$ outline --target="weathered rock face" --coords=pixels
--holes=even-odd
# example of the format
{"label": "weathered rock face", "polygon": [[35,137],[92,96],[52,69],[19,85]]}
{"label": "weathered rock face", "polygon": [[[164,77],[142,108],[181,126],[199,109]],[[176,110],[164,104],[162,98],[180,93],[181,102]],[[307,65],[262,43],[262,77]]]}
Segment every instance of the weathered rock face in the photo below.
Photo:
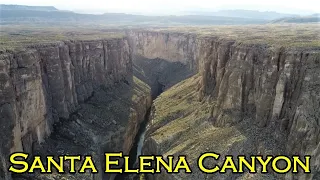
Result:
{"label": "weathered rock face", "polygon": [[[308,50],[304,49],[288,49],[282,48],[271,50],[265,47],[240,45],[234,42],[226,42],[207,39],[202,44],[202,53],[206,56],[200,59],[200,72],[202,76],[200,96],[203,97],[208,95],[217,101],[212,110],[212,116],[215,125],[222,126],[230,126],[237,123],[243,119],[249,117],[253,119],[253,123],[260,127],[275,126],[274,137],[283,132],[288,140],[285,146],[289,155],[313,155],[312,168],[314,174],[319,173],[320,169],[319,158],[319,120],[320,116],[319,112],[320,92],[319,86],[320,80],[319,72],[320,68],[319,62],[320,58],[319,53],[319,49]],[[311,175],[303,175],[302,179],[310,179]]]}
{"label": "weathered rock face", "polygon": [[161,58],[170,62],[180,62],[188,66],[191,70],[196,70],[197,65],[197,61],[195,61],[196,43],[196,37],[193,35],[188,35],[177,33],[170,33],[146,32],[132,31],[127,33],[131,41],[134,53],[149,59]]}
{"label": "weathered rock face", "polygon": [[[180,34],[170,34],[158,32],[135,32],[136,52],[144,56],[153,58],[157,57],[176,60],[188,64],[193,68],[197,69],[201,77],[199,84],[199,99],[203,101],[210,99],[211,104],[210,119],[214,126],[229,127],[236,125],[244,119],[249,119],[252,124],[258,128],[276,127],[271,136],[276,137],[284,133],[286,154],[312,155],[312,165],[313,175],[302,175],[306,180],[319,175],[320,168],[319,159],[320,133],[319,122],[320,116],[319,112],[320,92],[319,84],[320,80],[320,58],[319,54],[320,49],[284,48],[272,49],[262,45],[247,45],[228,40],[222,40],[218,38],[203,38]],[[154,142],[152,133],[157,134],[160,126],[151,119],[149,130],[149,141],[147,138],[145,147],[153,147],[152,149],[167,149],[163,147],[154,148],[154,145],[148,143]],[[167,121],[173,121],[177,118],[171,117]],[[151,152],[164,154],[168,151],[158,152]],[[288,175],[287,178],[294,179]],[[150,149],[145,152],[150,152]]]}
{"label": "weathered rock face", "polygon": [[[19,52],[5,53],[1,54],[0,63],[0,92],[1,96],[0,100],[1,124],[2,129],[1,134],[1,149],[0,154],[2,165],[1,169],[7,169],[6,160],[11,152],[23,151],[28,153],[32,152],[33,144],[43,142],[45,138],[52,132],[52,125],[57,122],[69,118],[69,114],[78,109],[79,104],[91,97],[95,89],[102,85],[106,85],[121,81],[130,81],[132,78],[132,52],[129,46],[127,39],[114,39],[95,41],[69,41],[57,44],[38,46],[28,48]],[[1,177],[10,176],[5,172],[1,172]]]}

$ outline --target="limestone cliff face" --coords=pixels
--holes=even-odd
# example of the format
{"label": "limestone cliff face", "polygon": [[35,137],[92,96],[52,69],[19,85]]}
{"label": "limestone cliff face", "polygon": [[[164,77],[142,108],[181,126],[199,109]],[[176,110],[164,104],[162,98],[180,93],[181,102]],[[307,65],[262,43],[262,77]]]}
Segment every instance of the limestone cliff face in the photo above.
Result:
{"label": "limestone cliff face", "polygon": [[[286,142],[285,146],[289,155],[312,155],[312,168],[315,174],[320,171],[319,156],[320,141],[319,114],[320,91],[319,87],[320,77],[320,62],[319,49],[287,48],[271,48],[261,45],[251,45],[241,44],[234,41],[211,37],[206,38],[180,34],[170,34],[158,32],[136,32],[134,36],[136,48],[136,52],[150,58],[160,57],[166,59],[171,59],[186,63],[197,70],[201,76],[199,83],[199,99],[203,101],[209,98],[212,106],[209,120],[216,126],[225,127],[233,126],[245,119],[251,119],[252,124],[258,127],[275,127],[273,134],[275,138],[280,134],[285,134]],[[151,123],[149,129],[158,129]],[[312,177],[303,175],[307,180]],[[151,138],[152,131],[148,134]]]}
{"label": "limestone cliff face", "polygon": [[180,62],[186,65],[191,69],[196,69],[197,65],[197,61],[195,61],[196,41],[196,37],[193,35],[187,35],[180,33],[163,33],[148,31],[145,32],[141,31],[132,31],[127,33],[129,37],[130,37],[134,53],[141,56],[151,59],[159,58],[164,59],[170,62]]}
{"label": "limestone cliff face", "polygon": [[[289,155],[312,155],[312,169],[314,173],[319,172],[319,147],[320,143],[319,139],[320,133],[319,122],[320,112],[319,110],[320,94],[319,84],[320,80],[319,49],[308,50],[304,49],[291,49],[281,48],[271,50],[265,47],[257,45],[243,45],[232,42],[220,41],[208,39],[202,42],[202,53],[204,57],[200,58],[200,66],[199,70],[202,77],[201,84],[200,97],[210,96],[217,101],[212,109],[212,117],[215,125],[220,126],[230,126],[236,124],[244,118],[251,118],[253,123],[260,127],[275,126],[274,132],[274,136],[280,133],[285,133],[288,140],[285,146]],[[303,180],[311,177],[307,175],[303,175]]]}
{"label": "limestone cliff face", "polygon": [[79,104],[85,101],[93,95],[94,90],[101,85],[106,85],[114,83],[132,76],[131,51],[127,39],[115,39],[91,41],[69,41],[48,45],[41,45],[30,47],[20,51],[2,53],[0,56],[0,107],[1,117],[0,121],[2,129],[1,134],[1,147],[0,155],[3,169],[7,169],[6,160],[11,152],[23,151],[28,153],[32,152],[33,144],[43,142],[45,138],[52,132],[53,124],[68,118],[71,113],[78,109]]}

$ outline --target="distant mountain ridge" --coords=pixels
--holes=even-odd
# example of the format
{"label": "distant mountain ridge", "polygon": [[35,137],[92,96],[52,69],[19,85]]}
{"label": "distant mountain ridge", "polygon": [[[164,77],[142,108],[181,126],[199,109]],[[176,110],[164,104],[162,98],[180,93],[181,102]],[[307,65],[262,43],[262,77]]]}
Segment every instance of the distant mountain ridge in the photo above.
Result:
{"label": "distant mountain ridge", "polygon": [[35,6],[19,5],[12,5],[0,4],[0,10],[30,10],[47,11],[57,11],[58,9],[53,6]]}
{"label": "distant mountain ridge", "polygon": [[271,22],[274,23],[320,23],[320,15],[319,13],[315,13],[317,14],[313,14],[308,16],[289,17],[288,17],[277,19]]}
{"label": "distant mountain ridge", "polygon": [[257,19],[272,20],[287,17],[295,17],[300,15],[294,14],[290,14],[280,13],[273,11],[264,11],[250,10],[236,9],[234,10],[227,10],[211,11],[207,10],[197,11],[196,10],[190,11],[185,11],[182,13],[187,14],[201,15],[220,16],[229,17],[248,18]]}
{"label": "distant mountain ridge", "polygon": [[154,16],[136,15],[121,13],[106,13],[98,15],[96,14],[86,14],[76,13],[72,11],[61,11],[54,7],[48,6],[34,6],[12,5],[0,5],[1,10],[0,13],[0,24],[26,24],[31,23],[44,24],[64,24],[68,23],[87,24],[96,24],[129,25],[217,25],[221,24],[225,25],[238,24],[261,24],[266,22],[265,20],[257,19],[230,17],[212,16],[196,15],[174,16]]}
{"label": "distant mountain ridge", "polygon": [[163,26],[172,25],[233,25],[254,24],[277,23],[296,23],[319,22],[319,14],[303,17],[293,14],[284,14],[271,11],[262,12],[250,10],[223,10],[216,12],[207,12],[203,11],[199,12],[195,11],[186,12],[189,14],[177,16],[175,15],[157,16],[135,15],[131,14],[119,13],[89,14],[83,14],[70,11],[60,10],[52,6],[35,6],[13,5],[8,5],[0,4],[0,24],[57,24],[87,24],[124,25],[159,25]]}

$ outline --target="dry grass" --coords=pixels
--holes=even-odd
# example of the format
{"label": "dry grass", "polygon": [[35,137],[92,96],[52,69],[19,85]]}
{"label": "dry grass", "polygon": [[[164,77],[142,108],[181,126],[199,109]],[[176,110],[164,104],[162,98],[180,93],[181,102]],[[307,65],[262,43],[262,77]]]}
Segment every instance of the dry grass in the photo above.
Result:
{"label": "dry grass", "polygon": [[170,32],[189,33],[196,34],[202,37],[210,37],[214,36],[225,39],[237,40],[238,42],[250,44],[264,44],[274,46],[299,47],[320,47],[320,24],[316,23],[312,24],[277,24],[257,25],[253,25],[231,26],[233,25],[225,26],[186,26],[174,27],[158,29],[154,29],[155,31]]}
{"label": "dry grass", "polygon": [[[320,27],[319,23],[311,23],[309,24],[278,24],[256,25],[240,25],[202,26],[175,26],[163,28],[148,28],[148,30],[164,32],[169,32],[189,34],[195,34],[200,37],[216,37],[223,39],[235,40],[240,43],[249,44],[262,44],[273,47],[283,46],[286,47],[299,47],[320,48]],[[72,40],[87,40],[104,39],[117,38],[125,36],[124,30],[120,27],[102,26],[83,27],[79,26],[75,27],[67,26],[29,26],[19,25],[7,26],[3,25],[0,30],[0,51],[6,49],[13,49],[17,47],[24,47],[28,45],[54,43],[61,41]]]}
{"label": "dry grass", "polygon": [[[301,47],[320,47],[320,25],[317,23],[309,24],[278,24],[256,25],[226,25],[204,26],[175,26],[163,28],[148,28],[148,30],[164,32],[171,32],[189,34],[195,34],[201,37],[217,37],[221,39],[225,39],[236,40],[240,43],[251,44],[264,44],[270,46]],[[7,26],[3,25],[0,30],[0,50],[11,49],[17,47],[23,47],[27,45],[51,43],[68,40],[89,40],[102,39],[117,38],[125,36],[124,31],[121,27],[97,26],[91,26],[93,27],[83,26],[72,27],[70,26],[33,26],[17,25]]]}
{"label": "dry grass", "polygon": [[102,39],[119,38],[124,37],[124,34],[118,31],[111,31],[107,29],[102,29],[84,28],[78,27],[74,28],[68,27],[48,27],[26,26],[17,25],[13,26],[2,26],[0,30],[0,50],[9,49],[13,49],[19,47],[23,47],[34,44],[42,44],[55,43],[60,41],[73,40],[89,40]]}

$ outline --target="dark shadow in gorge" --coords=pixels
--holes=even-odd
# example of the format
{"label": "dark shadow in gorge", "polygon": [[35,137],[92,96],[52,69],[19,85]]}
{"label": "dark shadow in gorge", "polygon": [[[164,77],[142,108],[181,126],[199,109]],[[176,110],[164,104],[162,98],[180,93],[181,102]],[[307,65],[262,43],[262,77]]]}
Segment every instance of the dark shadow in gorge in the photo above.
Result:
{"label": "dark shadow in gorge", "polygon": [[[146,83],[151,87],[152,95],[153,100],[157,98],[162,92],[181,81],[190,77],[195,73],[187,67],[189,66],[183,64],[180,62],[172,62],[158,58],[154,59],[148,59],[140,56],[136,56],[133,61],[134,75]],[[139,130],[135,138],[135,141],[129,155],[130,156],[129,169],[137,169],[138,164],[137,159],[137,154],[140,155],[142,154],[142,144],[143,144],[146,127],[149,119],[151,107],[145,116],[144,121],[140,125]],[[129,177],[131,175],[125,172],[124,174],[116,174],[115,180],[133,179],[137,179],[140,177],[136,174],[131,174],[133,176]]]}
{"label": "dark shadow in gorge", "polygon": [[[83,174],[78,173],[74,174],[65,173],[63,176],[67,179],[89,179],[93,177],[96,179],[101,179],[105,177],[103,173],[105,168],[104,152],[118,152],[123,151],[122,147],[126,140],[124,136],[124,129],[128,124],[128,120],[130,116],[130,106],[132,103],[133,92],[135,85],[133,82],[132,72],[128,77],[115,82],[111,80],[103,86],[96,86],[94,93],[77,107],[77,110],[70,114],[68,119],[60,118],[60,120],[54,124],[51,135],[47,138],[45,142],[41,144],[29,142],[27,145],[31,146],[32,152],[30,155],[38,155],[42,156],[44,161],[46,155],[53,155],[58,162],[58,155],[63,155],[67,154],[72,155],[92,155],[99,174],[90,175],[89,173]],[[41,174],[36,169],[36,173],[16,174],[11,175],[13,179],[28,180],[39,179],[61,179],[60,175],[54,174]],[[69,165],[65,164],[64,167],[69,172]],[[37,137],[34,133],[31,135]],[[76,171],[79,170],[77,166]]]}
{"label": "dark shadow in gorge", "polygon": [[[130,157],[129,162],[129,169],[137,169],[138,167],[138,160],[137,162],[138,156],[142,154],[142,148],[141,144],[143,144],[144,138],[145,133],[147,124],[149,119],[150,113],[151,108],[149,108],[146,115],[145,116],[144,120],[140,125],[139,131],[138,132],[135,138],[135,141],[130,151],[129,156]],[[117,174],[114,179],[115,180],[123,180],[128,179],[128,178],[130,174],[128,173],[123,173],[121,174]],[[138,180],[139,174],[134,173],[132,177],[133,178]],[[122,166],[122,169],[124,169],[124,166]]]}
{"label": "dark shadow in gorge", "polygon": [[154,99],[160,94],[167,89],[180,82],[190,77],[195,74],[195,71],[190,69],[189,66],[180,62],[171,62],[171,61],[158,58],[154,59],[150,59],[140,56],[135,56],[133,61],[134,75],[145,82],[151,87],[152,93],[152,98]]}
{"label": "dark shadow in gorge", "polygon": [[[129,156],[130,156],[129,163],[129,169],[137,169],[139,164],[138,163],[138,158],[141,154],[142,156],[142,150],[147,123],[148,123],[151,111],[151,107],[150,107],[147,112],[144,118],[143,122],[141,122],[138,133],[136,135],[134,143],[130,151]],[[152,98],[155,98],[161,94],[164,90],[164,88],[165,86],[158,81],[155,82],[154,90],[155,96]],[[117,174],[114,179],[115,180],[121,180],[128,179],[130,178],[128,178],[130,174],[128,173],[124,173],[120,174]],[[133,176],[129,179],[137,179],[139,178],[139,175],[137,174],[132,174]],[[124,166],[122,166],[122,169],[124,169]]]}

